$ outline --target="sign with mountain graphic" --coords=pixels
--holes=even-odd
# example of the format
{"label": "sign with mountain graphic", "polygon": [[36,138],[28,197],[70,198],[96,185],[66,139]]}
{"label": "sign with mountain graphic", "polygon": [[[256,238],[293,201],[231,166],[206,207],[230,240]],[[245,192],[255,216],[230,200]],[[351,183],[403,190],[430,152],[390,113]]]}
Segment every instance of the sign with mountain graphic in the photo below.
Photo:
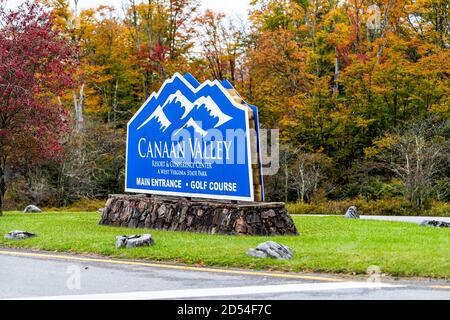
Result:
{"label": "sign with mountain graphic", "polygon": [[128,125],[126,161],[126,192],[226,200],[254,201],[254,191],[249,116],[250,109],[246,105],[238,103],[220,81],[207,81],[201,84],[189,74],[184,77],[176,73],[172,78],[166,81],[158,92],[151,95],[130,121]]}

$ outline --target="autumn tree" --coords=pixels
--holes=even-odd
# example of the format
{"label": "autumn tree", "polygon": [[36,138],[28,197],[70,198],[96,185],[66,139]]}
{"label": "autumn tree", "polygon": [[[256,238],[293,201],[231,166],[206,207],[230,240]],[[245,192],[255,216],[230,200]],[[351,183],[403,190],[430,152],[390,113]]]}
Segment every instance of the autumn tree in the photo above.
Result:
{"label": "autumn tree", "polygon": [[441,122],[433,118],[418,122],[414,122],[402,129],[397,129],[392,133],[376,141],[380,151],[380,156],[388,169],[392,171],[395,175],[402,183],[405,188],[406,196],[414,208],[423,209],[429,205],[430,198],[436,185],[436,179],[442,177],[442,173],[448,168],[448,159],[450,148],[450,123],[447,121]]}
{"label": "autumn tree", "polygon": [[127,0],[124,10],[125,16],[124,23],[128,30],[130,41],[133,45],[132,57],[136,64],[141,80],[144,99],[148,97],[167,76],[176,72],[187,71],[187,51],[192,48],[194,21],[199,5],[199,0],[151,0],[140,2],[133,0]]}
{"label": "autumn tree", "polygon": [[216,13],[208,9],[204,14],[197,19],[198,29],[197,33],[199,41],[201,44],[201,57],[206,60],[212,78],[221,80],[228,79],[234,84],[239,75],[242,83],[243,79],[242,62],[243,54],[245,50],[246,34],[245,27],[242,22],[231,19],[227,20],[225,14],[221,13]]}
{"label": "autumn tree", "polygon": [[290,176],[291,180],[289,185],[297,194],[298,201],[305,203],[309,203],[312,199],[315,193],[317,192],[324,177],[324,173],[328,164],[327,158],[322,155],[317,153],[305,153],[300,150],[296,150],[294,159],[292,162]]}
{"label": "autumn tree", "polygon": [[62,38],[50,13],[35,2],[28,1],[13,12],[0,9],[0,20],[2,24],[0,31],[0,109],[0,214],[3,206],[3,201],[7,186],[5,179],[7,170],[13,162],[26,161],[38,162],[47,159],[61,156],[61,140],[63,135],[68,129],[69,115],[58,102],[57,97],[72,84],[72,76],[74,64],[74,50],[66,39]]}
{"label": "autumn tree", "polygon": [[445,48],[449,48],[450,22],[450,0],[419,0],[417,1],[407,1],[408,5],[406,9],[409,14],[407,20],[409,25],[420,38],[421,40],[433,43],[436,47]]}
{"label": "autumn tree", "polygon": [[[252,24],[250,37],[255,42],[247,53],[252,102],[260,107],[261,122],[267,126],[281,128],[281,140],[307,152],[324,154],[332,159],[339,172],[347,172],[358,161],[364,157],[364,150],[372,145],[375,139],[394,128],[408,122],[414,117],[422,119],[432,115],[445,119],[449,117],[448,42],[448,1],[413,1],[385,0],[374,2],[362,0],[335,1],[329,0],[254,0],[250,20]],[[339,174],[335,179],[344,186],[349,184],[349,175]]]}

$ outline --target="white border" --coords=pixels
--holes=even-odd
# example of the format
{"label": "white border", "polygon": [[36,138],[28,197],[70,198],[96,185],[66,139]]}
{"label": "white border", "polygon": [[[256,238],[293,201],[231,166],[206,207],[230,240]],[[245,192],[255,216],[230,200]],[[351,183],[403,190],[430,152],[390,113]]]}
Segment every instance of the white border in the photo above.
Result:
{"label": "white border", "polygon": [[[153,92],[151,96],[149,97],[130,120],[127,125],[126,153],[125,176],[125,192],[134,193],[149,194],[175,196],[223,200],[233,200],[254,202],[253,174],[252,169],[252,160],[249,122],[248,110],[246,106],[236,103],[229,93],[218,80],[212,81],[208,80],[197,88],[194,88],[183,76],[176,72],[173,77],[165,81],[157,93]],[[174,82],[175,79],[180,79],[194,94],[197,93],[206,86],[217,86],[225,95],[235,108],[245,111],[246,125],[247,153],[249,180],[250,197],[226,196],[206,194],[196,193],[184,193],[134,189],[128,188],[127,184],[128,180],[127,178],[128,172],[128,151],[129,131],[129,127],[138,115],[143,111],[145,107],[153,98],[157,99],[167,85]]]}

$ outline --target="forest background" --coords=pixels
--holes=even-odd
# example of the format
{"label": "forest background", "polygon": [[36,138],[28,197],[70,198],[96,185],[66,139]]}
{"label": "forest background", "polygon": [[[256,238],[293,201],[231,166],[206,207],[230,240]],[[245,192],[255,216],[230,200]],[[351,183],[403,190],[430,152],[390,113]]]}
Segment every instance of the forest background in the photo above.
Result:
{"label": "forest background", "polygon": [[[4,209],[17,209],[31,203],[47,207],[74,207],[78,209],[99,205],[110,193],[124,193],[124,177],[126,124],[147,97],[175,72],[189,72],[201,81],[208,79],[230,80],[247,101],[259,107],[261,126],[268,129],[280,129],[280,170],[277,175],[265,177],[266,201],[289,201],[291,213],[340,214],[350,205],[357,205],[364,214],[407,215],[450,215],[450,124],[449,81],[450,63],[449,22],[450,0],[253,0],[246,20],[211,11],[201,12],[199,0],[122,0],[122,8],[105,6],[75,11],[77,2],[64,0],[41,0],[41,4],[51,20],[52,35],[72,48],[70,81],[52,98],[66,116],[64,134],[57,134],[59,148],[43,155],[30,147],[19,153],[9,152],[5,110],[0,116],[0,193]],[[5,12],[0,29],[6,30]],[[31,2],[22,11],[33,10]],[[8,111],[5,100],[0,105]]]}

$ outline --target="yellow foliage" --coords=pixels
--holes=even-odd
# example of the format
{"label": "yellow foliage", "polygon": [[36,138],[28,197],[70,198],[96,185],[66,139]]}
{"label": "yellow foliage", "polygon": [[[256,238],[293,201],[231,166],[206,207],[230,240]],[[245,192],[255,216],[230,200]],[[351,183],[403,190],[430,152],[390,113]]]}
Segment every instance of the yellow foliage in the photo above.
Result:
{"label": "yellow foliage", "polygon": [[381,138],[377,139],[374,140],[373,145],[372,147],[365,148],[364,152],[366,157],[369,158],[377,155],[383,151],[389,149],[400,140],[398,135],[391,134],[387,134]]}

